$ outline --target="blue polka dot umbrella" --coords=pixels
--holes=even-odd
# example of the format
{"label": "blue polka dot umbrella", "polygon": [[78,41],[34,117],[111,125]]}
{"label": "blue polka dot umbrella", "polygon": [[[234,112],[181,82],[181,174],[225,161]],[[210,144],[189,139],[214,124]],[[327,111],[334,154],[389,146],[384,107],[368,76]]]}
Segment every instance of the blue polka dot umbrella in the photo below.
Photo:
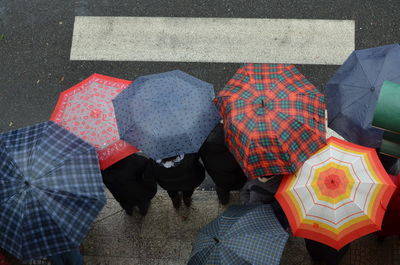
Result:
{"label": "blue polka dot umbrella", "polygon": [[0,247],[22,260],[29,260],[42,258],[71,250],[78,246],[90,228],[92,223],[106,202],[96,150],[92,146],[53,122],[49,121],[24,128],[0,134]]}
{"label": "blue polka dot umbrella", "polygon": [[213,128],[218,124],[220,117],[212,101],[214,94],[213,86],[179,70],[139,77],[126,89],[119,94],[113,101],[119,133],[122,139],[135,146],[154,159],[161,159],[181,154],[197,152],[204,141]]}

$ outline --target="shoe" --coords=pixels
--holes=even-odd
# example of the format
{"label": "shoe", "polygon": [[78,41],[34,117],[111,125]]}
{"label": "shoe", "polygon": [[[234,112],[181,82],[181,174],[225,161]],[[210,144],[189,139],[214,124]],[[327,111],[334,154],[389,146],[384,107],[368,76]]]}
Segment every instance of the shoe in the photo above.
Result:
{"label": "shoe", "polygon": [[150,205],[150,201],[148,201],[144,203],[138,205],[139,211],[139,213],[143,216],[145,216],[147,213]]}
{"label": "shoe", "polygon": [[175,209],[179,209],[181,204],[181,195],[179,192],[177,195],[171,198],[172,204],[173,202],[173,206]]}
{"label": "shoe", "polygon": [[216,189],[217,195],[219,200],[222,205],[227,205],[229,203],[230,199],[230,192],[217,187]]}
{"label": "shoe", "polygon": [[191,196],[189,197],[185,197],[184,195],[183,200],[183,201],[186,207],[190,207],[192,202],[192,200]]}
{"label": "shoe", "polygon": [[129,204],[124,203],[120,203],[120,205],[124,210],[127,215],[132,216],[133,214],[133,210],[134,206]]}

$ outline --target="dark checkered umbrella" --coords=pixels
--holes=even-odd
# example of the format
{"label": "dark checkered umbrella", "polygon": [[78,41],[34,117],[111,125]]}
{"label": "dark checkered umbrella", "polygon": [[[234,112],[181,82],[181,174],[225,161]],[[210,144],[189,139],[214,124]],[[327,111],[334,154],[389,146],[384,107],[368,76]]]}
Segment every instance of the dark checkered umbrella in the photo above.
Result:
{"label": "dark checkered umbrella", "polygon": [[260,264],[276,265],[280,264],[281,257],[284,247],[289,236],[284,230],[275,216],[270,205],[235,205],[230,207],[220,216],[200,230],[193,245],[192,251],[188,265],[198,265],[205,264],[226,265],[244,264],[255,265]]}
{"label": "dark checkered umbrella", "polygon": [[217,125],[220,120],[218,113],[212,101],[214,94],[213,86],[179,70],[144,76],[138,78],[126,89],[119,94],[113,101],[119,133],[122,139],[135,146],[154,159],[161,159],[181,154],[197,152],[213,128]]}
{"label": "dark checkered umbrella", "polygon": [[246,64],[240,68],[233,77],[219,93],[214,101],[224,121],[225,139],[228,147],[239,163],[247,176],[252,179],[258,177],[268,175],[293,173],[315,152],[325,144],[324,96],[292,65],[284,64]]}
{"label": "dark checkered umbrella", "polygon": [[50,121],[13,131],[0,134],[0,247],[22,260],[28,260],[41,258],[67,251],[76,248],[84,238],[94,220],[106,202],[96,151],[93,147],[76,136],[54,123]]}

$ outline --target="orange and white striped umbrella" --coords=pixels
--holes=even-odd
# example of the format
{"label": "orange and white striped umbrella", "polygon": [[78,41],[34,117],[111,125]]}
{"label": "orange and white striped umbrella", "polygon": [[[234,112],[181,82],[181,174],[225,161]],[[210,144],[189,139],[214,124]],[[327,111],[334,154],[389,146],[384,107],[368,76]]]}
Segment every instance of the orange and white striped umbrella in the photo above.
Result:
{"label": "orange and white striped umbrella", "polygon": [[295,175],[286,175],[277,191],[276,197],[286,214],[294,235],[317,241],[337,249],[360,237],[380,229],[386,207],[395,189],[395,186],[383,167],[374,149],[354,144],[332,137],[327,140],[328,144],[308,159]]}

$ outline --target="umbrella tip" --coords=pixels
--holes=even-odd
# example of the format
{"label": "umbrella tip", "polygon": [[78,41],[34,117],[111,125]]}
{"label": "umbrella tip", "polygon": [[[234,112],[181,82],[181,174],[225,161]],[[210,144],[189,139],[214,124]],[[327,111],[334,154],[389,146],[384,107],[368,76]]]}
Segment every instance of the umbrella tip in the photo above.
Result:
{"label": "umbrella tip", "polygon": [[214,237],[213,238],[216,243],[219,243],[220,241],[218,238]]}

